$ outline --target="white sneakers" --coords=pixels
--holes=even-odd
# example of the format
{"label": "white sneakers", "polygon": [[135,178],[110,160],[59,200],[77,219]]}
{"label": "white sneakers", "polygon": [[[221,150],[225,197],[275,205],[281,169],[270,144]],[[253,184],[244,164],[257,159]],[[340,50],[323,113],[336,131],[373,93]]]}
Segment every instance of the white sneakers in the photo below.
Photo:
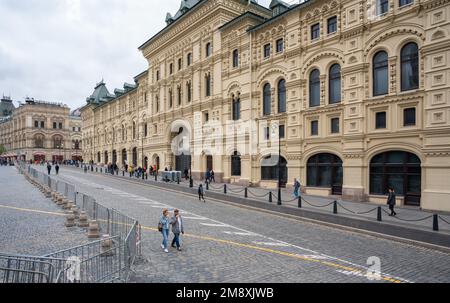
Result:
{"label": "white sneakers", "polygon": [[164,250],[167,254],[169,252],[168,249],[164,249]]}
{"label": "white sneakers", "polygon": [[161,245],[161,248],[164,249],[165,249],[165,247],[162,243]]}

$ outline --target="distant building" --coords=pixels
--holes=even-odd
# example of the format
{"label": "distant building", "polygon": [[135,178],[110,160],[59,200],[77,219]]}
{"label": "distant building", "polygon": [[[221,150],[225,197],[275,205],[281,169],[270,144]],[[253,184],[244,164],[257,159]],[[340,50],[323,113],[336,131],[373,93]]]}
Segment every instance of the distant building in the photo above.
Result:
{"label": "distant building", "polygon": [[39,101],[29,98],[16,109],[12,103],[12,99],[3,97],[0,107],[4,116],[0,117],[0,144],[6,148],[7,152],[0,156],[9,159],[15,159],[39,161],[43,160],[46,161],[81,160],[81,154],[79,151],[81,147],[81,121],[79,115],[75,112],[71,115],[70,110],[67,106],[59,103],[54,103]]}

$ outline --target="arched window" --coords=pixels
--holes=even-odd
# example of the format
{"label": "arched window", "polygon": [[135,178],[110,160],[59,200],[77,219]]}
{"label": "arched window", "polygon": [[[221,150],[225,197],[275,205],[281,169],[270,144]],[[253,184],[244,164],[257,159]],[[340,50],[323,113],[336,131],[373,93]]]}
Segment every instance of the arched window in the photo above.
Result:
{"label": "arched window", "polygon": [[133,122],[133,123],[132,129],[133,139],[136,139],[136,124],[137,123]]}
{"label": "arched window", "polygon": [[186,90],[187,98],[187,102],[190,103],[192,99],[192,94],[191,83],[190,81],[186,83]]}
{"label": "arched window", "polygon": [[132,162],[134,166],[137,166],[137,148],[135,148],[137,147],[133,148],[132,153]]}
{"label": "arched window", "polygon": [[211,77],[209,73],[205,75],[205,93],[206,97],[212,96],[211,95]]}
{"label": "arched window", "polygon": [[405,197],[405,204],[410,205],[420,205],[421,193],[421,161],[417,156],[411,153],[400,151],[391,151],[376,155],[370,162],[370,193],[376,195],[383,195],[387,194],[388,188],[392,186],[397,194]]}
{"label": "arched window", "polygon": [[373,59],[373,95],[375,96],[384,95],[388,94],[388,82],[389,84],[388,75],[388,56],[385,51],[381,51],[376,53]]}
{"label": "arched window", "polygon": [[341,101],[341,68],[339,64],[335,64],[331,66],[329,73],[329,103],[331,104],[340,103]]}
{"label": "arched window", "polygon": [[207,43],[206,46],[206,50],[205,48],[206,53],[206,57],[209,57],[211,55],[212,51],[211,43]]}
{"label": "arched window", "polygon": [[309,159],[307,165],[307,185],[314,187],[325,187],[330,188],[335,186],[342,187],[343,181],[343,173],[342,160],[337,156],[332,154],[326,153],[322,153],[314,156]]}
{"label": "arched window", "polygon": [[234,176],[241,176],[241,156],[236,150],[233,155],[231,157],[231,175]]}
{"label": "arched window", "polygon": [[233,103],[232,108],[233,108],[233,112],[232,117],[233,115],[233,121],[237,121],[240,120],[241,116],[240,117],[241,103],[239,96],[237,97],[232,96]]}
{"label": "arched window", "polygon": [[310,107],[315,107],[320,105],[320,74],[319,70],[315,69],[310,73],[310,82],[309,86],[310,96]]}
{"label": "arched window", "polygon": [[61,149],[63,148],[62,143],[62,137],[60,136],[55,136],[53,140],[54,149]]}
{"label": "arched window", "polygon": [[268,83],[264,85],[263,92],[263,114],[264,116],[272,114],[271,113],[271,87],[269,83]]}
{"label": "arched window", "polygon": [[104,163],[107,164],[109,163],[109,158],[108,151],[105,151],[104,154]]}
{"label": "arched window", "polygon": [[44,148],[44,139],[43,135],[36,135],[35,138],[35,147],[38,148]]}
{"label": "arched window", "polygon": [[278,155],[269,155],[262,160],[261,167],[261,180],[278,180],[279,171],[281,175],[281,186],[285,186],[287,182],[288,171],[287,168],[287,160],[283,157],[280,158],[279,169],[278,166]]}
{"label": "arched window", "polygon": [[74,144],[74,148],[75,150],[79,150],[80,148],[80,141],[79,140],[75,140]]}
{"label": "arched window", "polygon": [[281,79],[278,83],[278,113],[285,113],[286,111],[286,81],[283,79]]}
{"label": "arched window", "polygon": [[238,67],[239,65],[239,56],[238,51],[237,49],[233,51],[233,67]]}
{"label": "arched window", "polygon": [[401,53],[401,90],[406,91],[416,89],[419,87],[419,64],[418,47],[416,43],[408,43],[402,48]]}
{"label": "arched window", "polygon": [[101,154],[102,153],[98,152],[97,157],[97,163],[100,163],[101,161]]}

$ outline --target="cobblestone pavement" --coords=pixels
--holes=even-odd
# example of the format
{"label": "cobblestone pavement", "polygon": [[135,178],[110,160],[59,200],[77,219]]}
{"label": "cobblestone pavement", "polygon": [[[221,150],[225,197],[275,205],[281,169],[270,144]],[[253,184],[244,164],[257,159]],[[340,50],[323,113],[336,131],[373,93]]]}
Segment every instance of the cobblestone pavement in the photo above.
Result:
{"label": "cobblestone pavement", "polygon": [[[143,255],[147,261],[137,266],[134,281],[139,282],[271,282],[371,282],[366,278],[368,258],[372,256],[379,258],[381,262],[382,282],[450,282],[450,255],[444,253],[365,235],[332,228],[275,215],[229,205],[213,201],[200,202],[195,196],[155,188],[127,180],[123,180],[102,175],[85,174],[80,170],[61,168],[59,179],[75,184],[78,191],[94,196],[100,204],[115,208],[139,220],[143,227]],[[184,216],[187,234],[183,238],[183,252],[178,252],[172,249],[169,254],[165,254],[160,247],[161,235],[155,230],[162,208],[179,208]]]}
{"label": "cobblestone pavement", "polygon": [[[378,204],[366,202],[360,203],[341,200],[341,197],[332,198],[303,195],[303,199],[302,208],[321,213],[332,213],[334,200],[338,200],[338,211],[340,215],[373,221],[377,221],[377,210]],[[384,211],[382,213],[382,220],[393,224],[418,228],[431,231],[433,226],[433,212],[420,210],[415,207],[397,207],[396,210],[399,216],[393,217],[388,216],[389,212],[387,205],[381,205]],[[278,190],[251,187],[248,192],[248,197],[253,200],[260,201],[263,203],[269,203],[269,193],[273,192],[273,203],[277,203],[277,198]],[[284,207],[298,208],[298,200],[293,197],[292,190],[282,189],[282,201]],[[440,213],[439,228],[441,232],[450,233],[450,214],[446,213]],[[227,184],[227,195],[243,197],[245,188],[241,186]],[[217,193],[224,193],[224,183],[212,183],[209,188],[210,191]],[[180,185],[188,188],[188,181],[182,179]],[[150,178],[146,182],[150,184],[154,182],[154,178]],[[195,181],[193,186],[198,187],[199,181]],[[127,173],[123,179],[130,179]],[[122,178],[122,172],[118,176]]]}
{"label": "cobblestone pavement", "polygon": [[65,220],[63,211],[54,204],[50,199],[46,199],[43,194],[20,174],[15,167],[0,167],[0,183],[2,187],[0,198],[0,252],[7,254],[31,255],[40,256],[84,244],[89,242],[84,230],[77,228],[67,228],[64,226]]}

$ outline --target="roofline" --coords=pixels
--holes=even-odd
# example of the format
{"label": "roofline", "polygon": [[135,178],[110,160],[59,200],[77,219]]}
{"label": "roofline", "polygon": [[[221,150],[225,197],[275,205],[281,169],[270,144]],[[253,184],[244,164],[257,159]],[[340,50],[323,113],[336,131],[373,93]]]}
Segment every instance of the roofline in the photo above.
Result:
{"label": "roofline", "polygon": [[117,101],[118,99],[127,95],[130,93],[131,93],[138,89],[139,86],[137,85],[136,87],[126,92],[126,93],[119,96],[117,96],[114,98],[108,101],[98,105],[99,106],[95,106],[94,109],[97,109],[102,107],[114,101]]}
{"label": "roofline", "polygon": [[141,73],[134,77],[135,83],[137,78],[138,79],[142,77],[146,74],[148,74],[148,70],[146,70],[142,72]]}
{"label": "roofline", "polygon": [[[173,25],[184,18],[186,16],[190,14],[194,9],[195,8],[201,4],[205,4],[204,3],[209,0],[202,0],[193,6],[184,14],[165,27],[153,36],[140,46],[139,45],[138,50],[142,51],[146,46],[154,40],[161,34],[169,29]],[[271,10],[255,2],[251,2],[254,0],[250,0],[250,4],[263,9],[267,11],[267,12],[271,12]]]}
{"label": "roofline", "polygon": [[247,12],[231,20],[220,27],[219,26],[219,30],[222,30],[229,26],[239,21],[241,20],[239,19],[243,19],[247,16],[250,16],[261,21],[263,21],[267,20],[265,17],[261,16],[249,11],[247,11]]}
{"label": "roofline", "polygon": [[301,3],[297,4],[296,4],[291,7],[287,10],[278,15],[275,16],[267,20],[263,23],[253,27],[247,30],[248,32],[252,32],[257,30],[263,27],[272,23],[273,22],[277,21],[277,19],[282,17],[287,14],[294,11],[294,10],[302,8],[310,5],[314,3],[317,0],[307,0]]}

